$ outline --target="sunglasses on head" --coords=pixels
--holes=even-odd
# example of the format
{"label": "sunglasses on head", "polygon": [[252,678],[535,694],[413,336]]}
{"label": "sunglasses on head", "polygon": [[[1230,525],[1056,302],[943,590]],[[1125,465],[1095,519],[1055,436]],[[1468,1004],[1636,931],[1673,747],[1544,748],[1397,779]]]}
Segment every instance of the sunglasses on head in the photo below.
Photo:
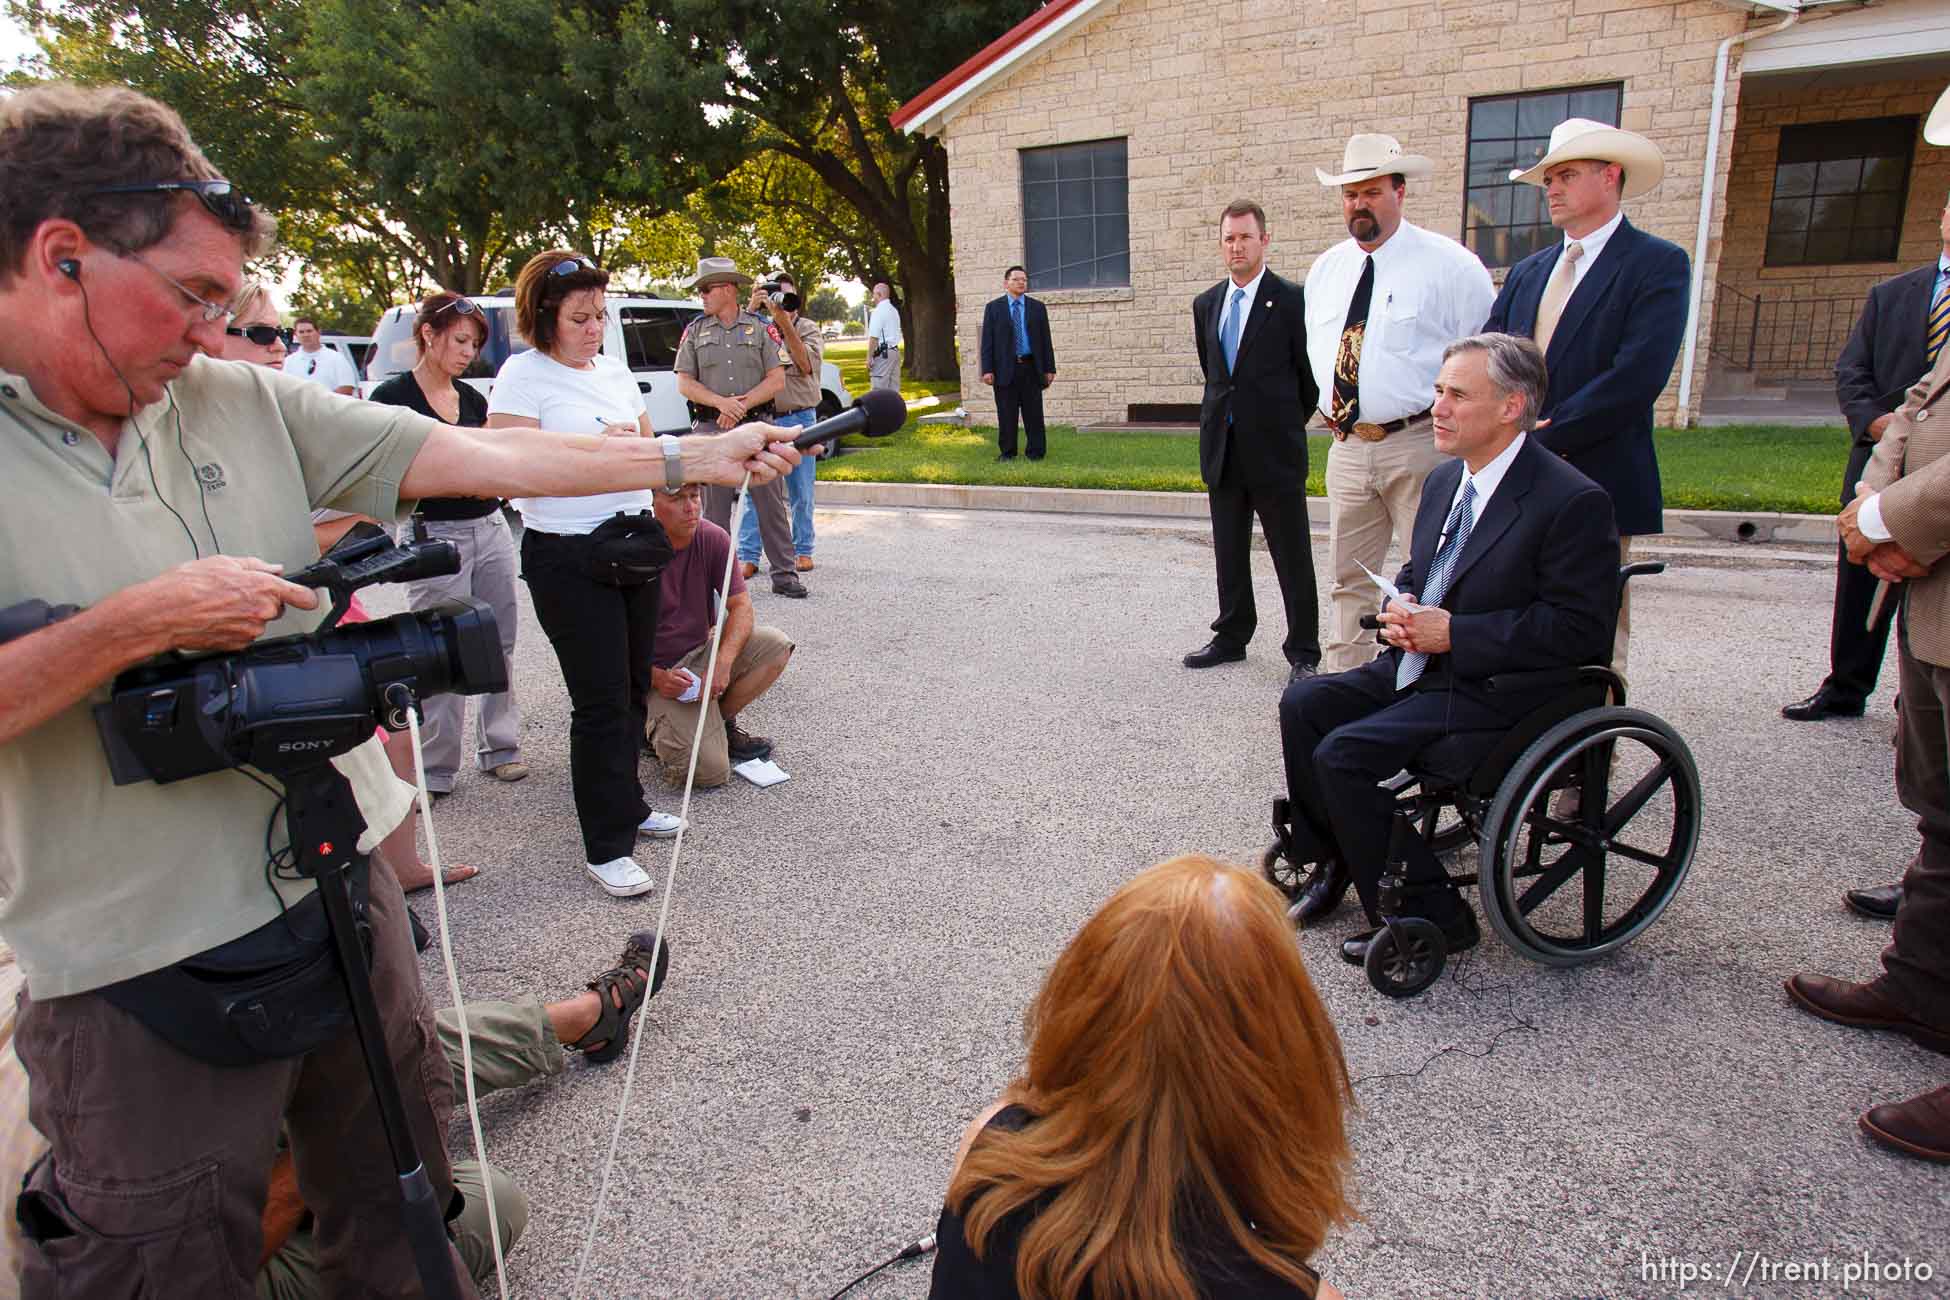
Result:
{"label": "sunglasses on head", "polygon": [[226,335],[246,338],[251,343],[260,346],[269,346],[275,341],[282,341],[284,337],[282,330],[278,326],[267,324],[256,324],[242,327],[233,325],[226,328]]}
{"label": "sunglasses on head", "polygon": [[597,271],[601,269],[590,259],[581,255],[577,255],[571,258],[558,263],[550,271],[551,276],[561,276],[573,274],[580,270]]}
{"label": "sunglasses on head", "polygon": [[478,316],[482,314],[480,307],[470,299],[464,298],[457,298],[436,309],[432,314],[436,316],[449,310],[453,310],[457,315],[466,316]]}
{"label": "sunglasses on head", "polygon": [[144,182],[96,188],[87,192],[88,196],[186,192],[194,194],[206,209],[227,227],[238,230],[249,230],[252,224],[254,209],[249,198],[239,193],[229,180],[219,179]]}

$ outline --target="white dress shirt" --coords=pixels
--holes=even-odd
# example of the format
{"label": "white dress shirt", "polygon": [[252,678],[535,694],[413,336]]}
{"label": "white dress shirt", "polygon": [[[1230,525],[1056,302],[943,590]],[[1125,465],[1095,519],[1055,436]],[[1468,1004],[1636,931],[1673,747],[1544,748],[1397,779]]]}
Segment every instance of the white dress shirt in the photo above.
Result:
{"label": "white dress shirt", "polygon": [[1475,487],[1471,519],[1471,528],[1480,520],[1487,504],[1503,480],[1508,470],[1527,439],[1527,433],[1519,432],[1509,445],[1479,471],[1471,473],[1466,466],[1449,503],[1448,511],[1452,513],[1465,485],[1473,483]]}
{"label": "white dress shirt", "polygon": [[[1428,410],[1446,344],[1481,331],[1496,296],[1490,275],[1476,255],[1458,242],[1403,221],[1392,236],[1373,251],[1375,274],[1358,371],[1360,420],[1384,424]],[[1308,356],[1323,408],[1331,405],[1335,362],[1347,313],[1369,255],[1351,237],[1320,254],[1309,270],[1305,284]]]}
{"label": "white dress shirt", "polygon": [[1624,215],[1621,210],[1610,220],[1594,232],[1574,241],[1567,235],[1563,243],[1567,246],[1572,242],[1580,243],[1583,249],[1580,259],[1573,264],[1573,290],[1580,284],[1612,236],[1623,221]]}
{"label": "white dress shirt", "polygon": [[903,338],[898,310],[890,300],[882,300],[873,307],[869,317],[868,340],[886,343],[891,348],[903,347]]}
{"label": "white dress shirt", "polygon": [[1215,327],[1220,335],[1220,352],[1218,360],[1223,360],[1223,338],[1226,315],[1236,290],[1243,289],[1246,295],[1239,300],[1239,339],[1243,342],[1246,322],[1250,317],[1255,299],[1268,268],[1263,261],[1261,267],[1252,279],[1241,286],[1228,276],[1218,308],[1218,315]]}

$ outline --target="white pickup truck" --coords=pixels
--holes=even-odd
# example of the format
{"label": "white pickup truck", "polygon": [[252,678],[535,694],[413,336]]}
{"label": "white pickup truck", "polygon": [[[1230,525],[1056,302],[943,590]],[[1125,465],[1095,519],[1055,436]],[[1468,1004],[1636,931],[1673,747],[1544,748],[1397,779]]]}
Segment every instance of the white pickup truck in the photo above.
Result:
{"label": "white pickup truck", "polygon": [[[606,298],[609,317],[603,353],[625,359],[643,395],[655,432],[687,432],[691,424],[686,403],[678,392],[672,365],[684,329],[703,310],[698,303],[612,294]],[[418,305],[411,304],[389,308],[374,328],[371,353],[360,389],[362,395],[387,378],[412,368],[417,358],[411,330]],[[488,326],[488,340],[465,379],[487,393],[506,358],[528,347],[514,333],[514,299],[507,296],[481,295],[471,299],[481,310]],[[821,366],[821,419],[852,405],[852,396],[842,383],[837,366],[828,361]]]}

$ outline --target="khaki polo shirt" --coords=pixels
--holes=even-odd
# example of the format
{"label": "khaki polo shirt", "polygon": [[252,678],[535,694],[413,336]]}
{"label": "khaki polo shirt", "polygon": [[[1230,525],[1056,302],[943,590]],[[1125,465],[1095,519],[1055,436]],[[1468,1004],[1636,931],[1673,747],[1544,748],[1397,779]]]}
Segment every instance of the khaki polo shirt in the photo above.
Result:
{"label": "khaki polo shirt", "polygon": [[[408,410],[341,396],[267,368],[198,356],[121,438],[113,461],[95,435],[47,410],[19,375],[0,373],[0,608],[31,598],[86,606],[201,555],[254,556],[296,570],[318,558],[308,512],[325,506],[390,519],[399,508],[398,485],[437,422]],[[0,935],[15,948],[33,998],[44,999],[78,993],[164,966],[255,929],[310,891],[309,883],[266,883],[266,830],[277,798],[237,770],[170,783],[113,784],[90,709],[110,694],[106,683],[78,704],[0,748]],[[362,849],[405,816],[408,788],[394,779],[376,740],[335,761],[351,778],[369,823]],[[309,631],[325,616],[323,600],[317,611],[288,610],[265,630],[267,638]],[[288,842],[281,816],[271,843]]]}
{"label": "khaki polo shirt", "polygon": [[741,311],[729,326],[711,314],[696,317],[686,329],[673,364],[676,372],[696,380],[719,396],[739,396],[756,388],[770,370],[781,365],[780,346],[772,337],[768,323],[753,314]]}
{"label": "khaki polo shirt", "polygon": [[819,325],[801,315],[795,322],[798,334],[806,345],[813,372],[809,375],[799,370],[789,349],[781,339],[777,340],[785,372],[785,382],[776,404],[782,413],[817,407],[822,399],[820,376],[824,339]]}

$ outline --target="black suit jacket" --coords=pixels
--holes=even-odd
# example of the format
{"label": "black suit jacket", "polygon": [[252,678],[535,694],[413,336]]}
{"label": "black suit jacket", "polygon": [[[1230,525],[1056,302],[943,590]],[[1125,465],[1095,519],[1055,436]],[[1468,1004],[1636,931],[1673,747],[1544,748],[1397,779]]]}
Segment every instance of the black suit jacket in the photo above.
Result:
{"label": "black suit jacket", "polygon": [[[1534,436],[1610,492],[1619,531],[1630,536],[1662,532],[1662,492],[1652,435],[1654,404],[1670,378],[1682,343],[1690,282],[1688,257],[1679,247],[1622,221],[1567,302],[1545,355],[1550,380],[1541,413],[1552,424]],[[1562,239],[1511,269],[1484,329],[1533,337],[1540,300],[1564,248]]]}
{"label": "black suit jacket", "polygon": [[[980,373],[994,375],[997,386],[1008,386],[1014,382],[1017,358],[1008,294],[989,301],[985,308],[980,338]],[[1056,368],[1046,305],[1024,294],[1024,326],[1036,363],[1037,374],[1045,376],[1055,374]]]}
{"label": "black suit jacket", "polygon": [[1242,331],[1233,371],[1227,368],[1217,332],[1232,285],[1229,278],[1201,293],[1193,302],[1195,341],[1205,384],[1200,417],[1201,474],[1208,487],[1217,485],[1229,465],[1242,485],[1270,490],[1304,490],[1307,468],[1306,423],[1319,400],[1307,354],[1302,287],[1267,270],[1262,279]]}
{"label": "black suit jacket", "polygon": [[1874,446],[1867,428],[1878,416],[1895,411],[1902,403],[1906,389],[1924,375],[1928,368],[1925,358],[1926,324],[1938,269],[1935,260],[1929,265],[1887,280],[1871,289],[1861,314],[1836,364],[1836,390],[1838,402],[1858,448]]}
{"label": "black suit jacket", "polygon": [[[1619,549],[1609,496],[1597,483],[1542,446],[1531,434],[1473,526],[1441,604],[1450,611],[1451,652],[1432,658],[1417,688],[1455,690],[1514,720],[1549,700],[1553,692],[1490,693],[1484,680],[1495,674],[1607,662],[1611,653],[1618,598]],[[1395,581],[1404,593],[1421,597],[1423,574],[1435,555],[1464,467],[1460,458],[1444,462],[1428,475],[1413,529],[1411,555]]]}

